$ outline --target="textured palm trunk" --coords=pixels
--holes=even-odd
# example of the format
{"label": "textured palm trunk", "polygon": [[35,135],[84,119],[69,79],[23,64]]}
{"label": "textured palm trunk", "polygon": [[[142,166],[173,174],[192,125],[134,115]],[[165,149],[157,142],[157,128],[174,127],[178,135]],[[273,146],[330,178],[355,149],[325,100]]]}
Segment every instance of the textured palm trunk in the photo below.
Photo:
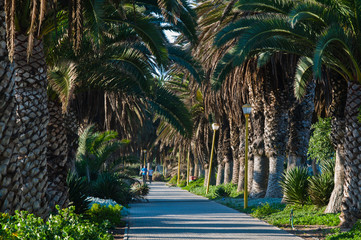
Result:
{"label": "textured palm trunk", "polygon": [[232,176],[231,178],[232,174],[232,170],[231,172],[232,166],[230,165],[232,165],[230,160],[228,159],[227,159],[224,164],[224,184],[227,184],[231,182]]}
{"label": "textured palm trunk", "polygon": [[217,171],[216,186],[217,186],[223,183],[223,179],[224,175],[223,177],[224,171],[224,164],[223,162],[219,162],[217,167]]}
{"label": "textured palm trunk", "polygon": [[333,76],[331,83],[332,87],[332,102],[330,107],[331,125],[331,140],[334,146],[336,151],[335,173],[334,180],[334,188],[332,193],[328,204],[325,210],[325,213],[336,213],[341,211],[341,207],[343,194],[344,172],[345,153],[344,148],[345,126],[345,108],[347,97],[347,82],[342,78],[338,76]]}
{"label": "textured palm trunk", "polygon": [[206,187],[207,186],[209,173],[208,174],[209,169],[209,165],[207,164],[205,164],[204,167],[204,174],[205,172],[204,179],[204,186]]}
{"label": "textured palm trunk", "polygon": [[232,163],[232,156],[231,143],[230,128],[229,121],[226,121],[226,126],[223,138],[223,154],[224,174],[224,178],[223,182],[226,184],[230,182],[232,177],[231,165]]}
{"label": "textured palm trunk", "polygon": [[239,136],[240,140],[238,148],[239,169],[238,174],[239,172],[237,187],[237,191],[240,192],[244,190],[244,178],[245,160],[245,126],[243,125],[240,129],[240,134]]}
{"label": "textured palm trunk", "polygon": [[304,165],[307,159],[307,154],[310,136],[310,132],[312,120],[312,115],[314,111],[315,82],[313,82],[308,84],[306,94],[303,98],[301,102],[293,98],[293,104],[289,112],[289,124],[288,157],[288,161],[287,170],[298,166]]}
{"label": "textured palm trunk", "polygon": [[217,169],[216,186],[217,186],[223,183],[224,175],[224,166],[223,159],[225,147],[224,143],[225,129],[225,123],[221,124],[221,126],[222,126],[218,132],[219,132],[218,137],[218,144],[216,144],[215,149],[214,157],[218,160],[215,161],[217,165]]}
{"label": "textured palm trunk", "polygon": [[265,104],[265,148],[266,154],[269,159],[269,173],[268,184],[266,193],[265,197],[268,198],[274,197],[275,198],[282,197],[282,189],[279,183],[283,172],[283,165],[286,158],[287,132],[287,128],[288,116],[287,112],[288,110],[285,103],[286,102],[281,100],[284,99],[286,94],[282,92],[278,92],[276,98],[276,93],[272,91],[268,95],[268,104]]}
{"label": "textured palm trunk", "polygon": [[49,206],[51,210],[55,210],[55,205],[59,205],[62,209],[63,208],[67,207],[69,202],[68,197],[68,189],[66,181],[67,175],[69,170],[68,153],[68,145],[66,135],[66,130],[62,110],[61,104],[57,102],[49,100],[48,102],[49,116],[49,122],[47,130],[48,141],[47,156],[48,180],[49,184],[48,189],[49,202]]}
{"label": "textured palm trunk", "polygon": [[238,184],[239,172],[239,166],[240,162],[239,157],[239,148],[240,140],[239,131],[239,127],[235,126],[235,123],[230,118],[230,131],[231,145],[232,157],[233,161],[232,174],[232,181],[231,179],[232,184]]}
{"label": "textured palm trunk", "polygon": [[23,183],[22,187],[24,198],[24,202],[23,209],[42,217],[48,216],[48,203],[46,194],[48,185],[47,162],[46,156],[47,150],[47,126],[49,120],[47,102],[47,83],[46,64],[44,55],[42,42],[34,38],[34,48],[28,61],[27,56],[27,43],[28,37],[18,33],[15,38],[14,66],[15,90],[16,101],[18,106],[17,113],[19,132],[19,157],[18,159],[23,178]]}
{"label": "textured palm trunk", "polygon": [[71,170],[75,170],[75,167],[76,151],[77,153],[79,135],[78,134],[79,129],[79,125],[74,108],[70,107],[63,117],[64,119],[66,133],[67,145],[67,157],[70,163],[70,166],[69,166]]}
{"label": "textured palm trunk", "polygon": [[348,82],[348,90],[346,106],[346,120],[345,145],[345,176],[342,205],[342,212],[340,216],[341,224],[346,227],[354,224],[356,220],[361,218],[361,157],[361,150],[360,146],[361,140],[361,124],[358,119],[359,109],[361,106],[361,85],[357,83]]}
{"label": "textured palm trunk", "polygon": [[12,64],[8,61],[8,54],[6,44],[6,29],[5,24],[4,1],[0,0],[0,181],[1,185],[0,192],[0,212],[7,212],[12,214],[15,210],[19,210],[22,205],[22,193],[20,187],[22,183],[21,173],[17,159],[17,147],[18,143],[16,121],[16,107],[14,87],[13,68]]}
{"label": "textured palm trunk", "polygon": [[253,172],[252,190],[250,193],[250,197],[255,198],[260,198],[265,196],[267,188],[268,176],[268,159],[265,155],[264,144],[264,115],[262,111],[263,107],[259,106],[259,103],[254,103],[255,108],[254,109],[251,116],[252,122],[252,141],[250,149],[252,153],[254,161]]}

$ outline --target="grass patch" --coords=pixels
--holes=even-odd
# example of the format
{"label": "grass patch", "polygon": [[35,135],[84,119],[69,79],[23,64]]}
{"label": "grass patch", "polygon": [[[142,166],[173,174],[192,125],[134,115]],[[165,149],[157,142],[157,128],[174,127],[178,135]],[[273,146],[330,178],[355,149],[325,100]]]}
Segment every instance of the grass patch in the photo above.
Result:
{"label": "grass patch", "polygon": [[359,220],[353,227],[350,231],[346,232],[340,232],[339,228],[338,228],[335,230],[336,234],[328,236],[327,236],[326,240],[341,240],[355,239],[360,240],[361,238],[361,220]]}
{"label": "grass patch", "polygon": [[[337,226],[340,222],[339,218],[339,214],[324,214],[325,207],[319,208],[314,205],[306,205],[302,206],[298,205],[286,205],[282,211],[280,205],[267,206],[265,205],[259,207],[252,211],[252,215],[254,212],[256,217],[263,219],[273,225],[278,226],[284,226],[290,224],[290,219],[291,209],[293,209],[294,221],[294,225],[316,225]],[[262,211],[266,211],[273,212],[270,214],[262,215]]]}

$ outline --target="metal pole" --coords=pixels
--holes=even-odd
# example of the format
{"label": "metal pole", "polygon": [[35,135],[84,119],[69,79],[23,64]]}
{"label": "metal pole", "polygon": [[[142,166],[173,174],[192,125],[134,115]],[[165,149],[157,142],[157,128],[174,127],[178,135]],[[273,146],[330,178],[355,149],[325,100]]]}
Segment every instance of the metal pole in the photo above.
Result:
{"label": "metal pole", "polygon": [[180,183],[180,168],[181,156],[181,152],[179,149],[178,167],[178,172],[177,181],[177,185],[181,184]]}
{"label": "metal pole", "polygon": [[245,176],[244,185],[244,208],[245,210],[248,206],[248,128],[249,114],[245,114],[246,121],[245,138],[245,169],[244,178]]}
{"label": "metal pole", "polygon": [[207,183],[206,194],[208,194],[209,190],[210,181],[211,175],[212,163],[214,148],[215,140],[216,130],[212,130],[214,131],[213,136],[212,145],[211,152],[210,161],[208,175],[208,179]]}
{"label": "metal pole", "polygon": [[189,167],[190,163],[190,158],[189,160],[190,156],[190,150],[188,150],[187,159],[187,187],[189,184],[189,171],[190,165]]}

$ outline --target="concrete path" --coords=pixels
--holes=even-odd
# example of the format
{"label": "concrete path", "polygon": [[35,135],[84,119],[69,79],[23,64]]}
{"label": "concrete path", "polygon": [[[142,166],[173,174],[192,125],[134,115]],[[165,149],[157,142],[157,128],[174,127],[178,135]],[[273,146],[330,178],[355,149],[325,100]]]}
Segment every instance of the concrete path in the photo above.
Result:
{"label": "concrete path", "polygon": [[158,240],[209,239],[225,240],[234,239],[257,239],[261,240],[265,239],[276,240],[301,240],[301,238],[297,237],[275,227],[253,218],[245,214],[209,200],[203,197],[197,196],[179,188],[165,186],[165,184],[156,182],[151,184],[151,189],[148,198],[150,203],[139,203],[131,204],[129,219],[129,228],[128,239],[135,240],[145,239],[152,240]]}

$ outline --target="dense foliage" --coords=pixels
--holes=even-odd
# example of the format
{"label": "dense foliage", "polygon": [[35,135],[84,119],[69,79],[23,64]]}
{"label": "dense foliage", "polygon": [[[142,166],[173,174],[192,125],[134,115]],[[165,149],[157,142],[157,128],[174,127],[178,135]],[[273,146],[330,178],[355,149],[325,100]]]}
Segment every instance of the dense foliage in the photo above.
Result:
{"label": "dense foliage", "polygon": [[114,206],[110,205],[106,206],[102,206],[98,204],[93,204],[91,208],[86,212],[86,216],[92,221],[98,224],[102,224],[105,220],[109,221],[111,227],[119,226],[122,222],[121,217],[121,211],[123,207],[124,206],[116,205]]}
{"label": "dense foliage", "polygon": [[22,239],[23,240],[34,240],[55,239],[59,240],[63,239],[84,240],[109,240],[113,239],[112,235],[108,233],[106,229],[110,227],[108,222],[96,223],[90,220],[86,220],[83,216],[74,213],[74,207],[69,207],[71,208],[60,210],[58,207],[59,214],[50,216],[45,223],[42,219],[26,212],[27,211],[17,212],[12,216],[5,214],[0,215],[0,223],[1,227],[0,232],[1,239],[8,240]]}
{"label": "dense foliage", "polygon": [[333,145],[331,141],[331,119],[329,118],[319,118],[318,122],[312,125],[313,132],[310,138],[308,152],[310,158],[312,159],[316,159],[317,161],[321,161],[326,160],[331,158],[335,156],[335,151]]}

